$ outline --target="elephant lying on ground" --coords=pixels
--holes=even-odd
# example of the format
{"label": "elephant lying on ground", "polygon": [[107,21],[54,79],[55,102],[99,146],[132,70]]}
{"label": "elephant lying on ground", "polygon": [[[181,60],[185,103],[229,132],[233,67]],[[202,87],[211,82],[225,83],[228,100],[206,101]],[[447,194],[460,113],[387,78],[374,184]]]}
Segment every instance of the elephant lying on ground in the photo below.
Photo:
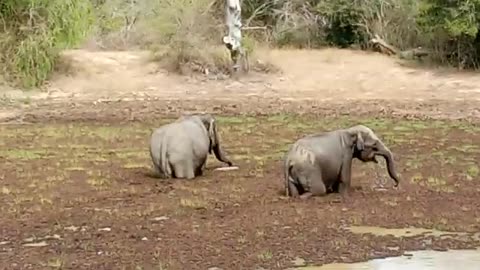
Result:
{"label": "elephant lying on ground", "polygon": [[232,166],[232,162],[226,157],[221,147],[215,118],[209,114],[191,114],[193,115],[182,116],[175,121],[165,125],[153,131],[150,142],[150,153],[154,168],[157,174],[162,178],[184,178],[191,179],[198,176],[201,176],[205,167],[208,154],[213,152],[218,160]]}
{"label": "elephant lying on ground", "polygon": [[285,191],[287,196],[306,198],[313,196],[320,196],[324,195],[329,191],[336,191],[343,193],[347,191],[350,186],[352,159],[356,158],[364,162],[373,162],[377,163],[376,156],[379,155],[385,158],[389,175],[395,181],[395,187],[398,186],[399,180],[394,166],[394,162],[392,153],[374,133],[371,129],[363,125],[357,125],[350,128],[315,134],[304,137],[296,141],[290,148],[285,156],[284,165],[284,175]]}

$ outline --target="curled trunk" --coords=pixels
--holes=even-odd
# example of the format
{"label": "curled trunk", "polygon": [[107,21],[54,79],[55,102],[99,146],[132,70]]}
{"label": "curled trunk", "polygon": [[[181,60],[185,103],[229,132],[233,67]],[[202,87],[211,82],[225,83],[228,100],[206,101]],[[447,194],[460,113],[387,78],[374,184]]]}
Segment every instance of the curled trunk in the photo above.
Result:
{"label": "curled trunk", "polygon": [[379,152],[379,154],[385,158],[387,166],[388,173],[390,177],[394,180],[395,184],[395,186],[398,186],[400,178],[398,176],[396,171],[392,153],[391,152],[387,147],[383,146],[383,150],[382,148]]}
{"label": "curled trunk", "polygon": [[217,144],[213,146],[213,151],[214,153],[216,158],[220,161],[226,163],[230,166],[232,166],[232,162],[228,159],[218,143]]}

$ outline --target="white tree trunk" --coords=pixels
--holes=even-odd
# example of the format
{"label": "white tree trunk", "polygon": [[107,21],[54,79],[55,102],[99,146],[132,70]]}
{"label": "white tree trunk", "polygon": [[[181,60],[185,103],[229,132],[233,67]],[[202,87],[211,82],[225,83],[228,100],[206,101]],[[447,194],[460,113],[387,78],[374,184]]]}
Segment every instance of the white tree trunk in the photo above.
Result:
{"label": "white tree trunk", "polygon": [[239,57],[241,54],[241,43],[242,35],[241,30],[242,26],[241,19],[241,0],[225,0],[225,22],[227,26],[228,30],[227,36],[224,36],[223,41],[224,43],[230,51],[233,64],[233,69],[236,71],[239,67]]}

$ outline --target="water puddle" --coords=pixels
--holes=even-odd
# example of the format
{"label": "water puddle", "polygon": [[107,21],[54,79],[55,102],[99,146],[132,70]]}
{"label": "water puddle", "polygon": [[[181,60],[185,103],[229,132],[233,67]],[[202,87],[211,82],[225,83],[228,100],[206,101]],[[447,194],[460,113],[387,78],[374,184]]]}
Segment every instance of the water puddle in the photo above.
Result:
{"label": "water puddle", "polygon": [[421,235],[428,236],[432,236],[439,237],[448,235],[453,236],[459,236],[468,235],[468,233],[458,232],[452,232],[435,230],[431,229],[415,228],[416,227],[393,229],[371,226],[352,226],[350,227],[346,227],[346,229],[353,233],[358,234],[372,234],[378,236],[386,236],[390,235],[396,237],[409,237]]}
{"label": "water puddle", "polygon": [[[370,260],[366,262],[349,264],[341,263],[337,263],[320,266],[307,266],[293,268],[300,270],[449,270],[453,269],[476,270],[480,269],[480,249],[474,250],[458,250],[440,251],[428,250],[407,252],[404,256]],[[344,229],[356,234],[372,234],[376,236],[392,236],[397,237],[430,236],[444,238],[464,239],[465,241],[480,240],[480,233],[454,232],[443,231],[411,227],[410,228],[390,229],[381,227],[367,226],[351,226]]]}
{"label": "water puddle", "polygon": [[367,262],[348,264],[329,264],[317,267],[311,266],[294,268],[300,270],[449,270],[453,269],[478,270],[480,263],[480,249],[475,250],[452,250],[444,252],[428,250],[422,251],[408,252],[409,256],[392,257],[383,259],[375,259]]}
{"label": "water puddle", "polygon": [[480,233],[455,232],[443,231],[431,229],[418,228],[414,227],[393,229],[380,227],[370,226],[352,226],[350,227],[346,227],[345,229],[353,233],[358,234],[372,234],[376,236],[393,236],[398,238],[402,237],[425,236],[430,236],[442,238],[453,238],[461,240],[464,239],[468,240],[471,239],[475,240],[480,241]]}

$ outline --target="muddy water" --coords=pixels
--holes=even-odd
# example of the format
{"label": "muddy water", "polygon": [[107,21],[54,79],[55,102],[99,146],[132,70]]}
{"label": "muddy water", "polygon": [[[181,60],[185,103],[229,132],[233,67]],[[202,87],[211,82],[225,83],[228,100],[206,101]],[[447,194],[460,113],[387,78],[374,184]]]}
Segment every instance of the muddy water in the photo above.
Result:
{"label": "muddy water", "polygon": [[392,229],[379,227],[369,226],[353,226],[345,228],[353,233],[358,234],[373,234],[377,236],[384,236],[391,235],[395,237],[408,237],[420,235],[430,236],[434,236],[438,237],[447,235],[456,236],[466,235],[469,233],[463,233],[443,231],[436,230],[430,229],[417,228],[413,227],[408,228]]}
{"label": "muddy water", "polygon": [[418,228],[414,227],[393,229],[380,227],[370,226],[352,226],[350,227],[346,227],[345,229],[353,233],[358,234],[372,234],[378,236],[386,236],[390,235],[396,237],[410,237],[422,235],[425,236],[432,236],[442,238],[451,238],[460,239],[471,238],[475,240],[480,240],[480,233],[455,232],[443,231],[431,229]]}
{"label": "muddy water", "polygon": [[[311,266],[294,268],[301,270],[449,270],[453,269],[474,270],[480,269],[480,249],[474,250],[452,250],[444,252],[429,250],[408,252],[406,256],[394,257],[382,259],[377,259],[361,263],[347,264],[329,264],[321,266]],[[480,239],[480,233],[473,234],[462,232],[451,232],[411,227],[412,228],[391,229],[379,227],[361,226],[354,226],[345,228],[353,233],[360,234],[373,234],[379,236],[409,237],[421,235],[439,237],[453,237],[457,238],[472,237],[475,239]]]}
{"label": "muddy water", "polygon": [[318,267],[311,267],[313,266],[296,268],[300,270],[450,270],[454,269],[473,270],[478,270],[480,267],[480,249],[475,250],[451,250],[446,252],[434,251],[421,251],[409,252],[410,256],[404,256],[381,259],[377,259],[362,263],[346,264],[329,264]]}

